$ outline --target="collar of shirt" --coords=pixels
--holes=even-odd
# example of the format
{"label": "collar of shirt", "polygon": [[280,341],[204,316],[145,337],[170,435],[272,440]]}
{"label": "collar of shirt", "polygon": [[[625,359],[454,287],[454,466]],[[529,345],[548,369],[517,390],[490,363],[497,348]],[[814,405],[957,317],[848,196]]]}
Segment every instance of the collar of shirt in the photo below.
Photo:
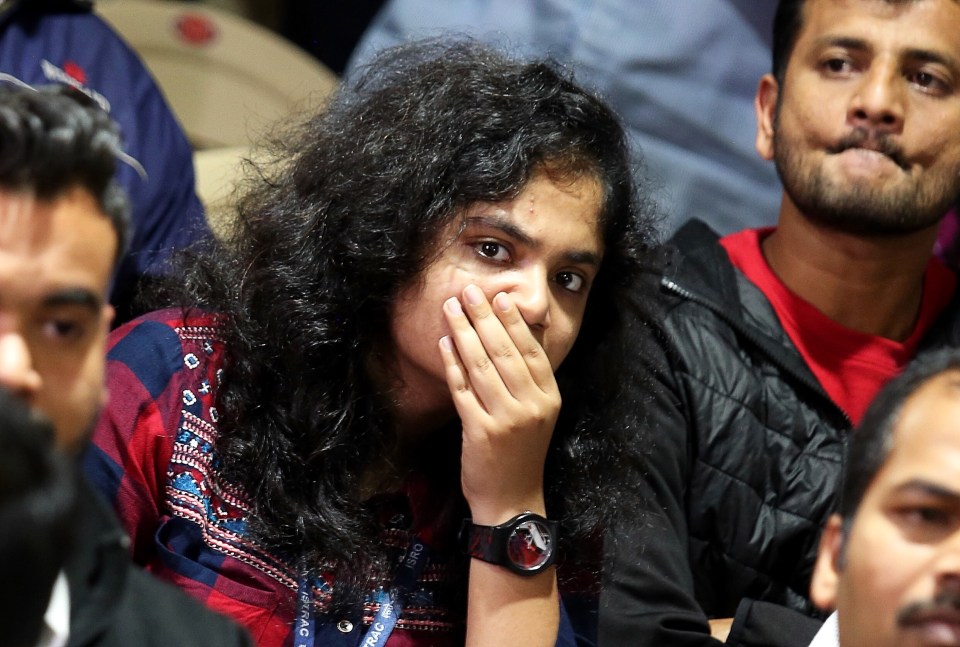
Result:
{"label": "collar of shirt", "polygon": [[838,627],[837,612],[833,612],[827,619],[808,647],[839,647]]}
{"label": "collar of shirt", "polygon": [[54,584],[44,618],[44,624],[37,647],[66,647],[69,635],[70,611],[70,600],[69,589],[65,574],[61,571]]}

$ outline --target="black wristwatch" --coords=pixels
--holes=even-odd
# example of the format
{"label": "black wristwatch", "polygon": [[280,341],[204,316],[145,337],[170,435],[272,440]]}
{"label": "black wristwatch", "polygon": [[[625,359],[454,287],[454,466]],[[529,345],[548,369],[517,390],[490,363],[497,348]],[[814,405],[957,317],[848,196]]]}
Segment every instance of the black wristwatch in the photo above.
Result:
{"label": "black wristwatch", "polygon": [[522,575],[534,575],[543,571],[555,562],[558,524],[532,512],[524,512],[497,526],[483,526],[474,524],[471,519],[464,519],[459,534],[460,544],[465,554],[483,561],[505,567],[515,573]]}

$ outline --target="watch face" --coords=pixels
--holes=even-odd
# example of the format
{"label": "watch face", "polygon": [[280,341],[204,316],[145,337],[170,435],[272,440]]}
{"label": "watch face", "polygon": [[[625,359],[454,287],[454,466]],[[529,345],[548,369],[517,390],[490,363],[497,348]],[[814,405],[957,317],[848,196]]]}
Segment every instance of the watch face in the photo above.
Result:
{"label": "watch face", "polygon": [[548,527],[539,521],[528,519],[518,524],[507,542],[507,556],[511,563],[521,570],[536,570],[549,560],[553,553],[553,538]]}

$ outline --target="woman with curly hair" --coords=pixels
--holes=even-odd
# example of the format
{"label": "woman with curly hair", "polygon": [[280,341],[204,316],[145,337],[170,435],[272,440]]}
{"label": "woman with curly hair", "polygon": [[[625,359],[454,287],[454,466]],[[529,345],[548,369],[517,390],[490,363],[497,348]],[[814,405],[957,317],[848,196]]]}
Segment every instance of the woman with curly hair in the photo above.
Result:
{"label": "woman with curly hair", "polygon": [[554,645],[590,640],[600,538],[637,494],[631,490],[637,457],[624,450],[637,427],[617,400],[620,331],[612,329],[620,295],[646,258],[653,240],[650,218],[637,199],[623,130],[607,106],[547,64],[516,62],[470,43],[429,42],[386,51],[319,113],[287,134],[271,163],[260,165],[240,201],[229,241],[188,257],[173,308],[154,312],[113,332],[108,357],[109,402],[87,461],[88,472],[114,503],[130,534],[134,559],[246,625],[260,645]]}

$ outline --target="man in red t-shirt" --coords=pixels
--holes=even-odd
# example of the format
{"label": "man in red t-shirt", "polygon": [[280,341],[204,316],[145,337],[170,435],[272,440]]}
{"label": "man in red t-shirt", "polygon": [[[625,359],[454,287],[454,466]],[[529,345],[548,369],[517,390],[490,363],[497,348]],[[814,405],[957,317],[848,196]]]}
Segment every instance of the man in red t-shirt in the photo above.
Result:
{"label": "man in red t-shirt", "polygon": [[954,274],[931,256],[940,220],[960,196],[960,4],[955,0],[781,0],[774,26],[773,72],[761,78],[756,97],[758,153],[775,163],[785,189],[776,228],[740,232],[721,239],[695,220],[676,234],[668,264],[656,278],[664,309],[657,336],[657,352],[637,362],[638,384],[650,370],[657,379],[653,394],[637,395],[652,428],[641,439],[649,454],[644,476],[651,489],[651,516],[619,538],[606,579],[600,642],[637,645],[717,645],[807,645],[819,624],[807,594],[819,532],[832,509],[840,475],[843,440],[881,386],[922,349],[960,344]]}

